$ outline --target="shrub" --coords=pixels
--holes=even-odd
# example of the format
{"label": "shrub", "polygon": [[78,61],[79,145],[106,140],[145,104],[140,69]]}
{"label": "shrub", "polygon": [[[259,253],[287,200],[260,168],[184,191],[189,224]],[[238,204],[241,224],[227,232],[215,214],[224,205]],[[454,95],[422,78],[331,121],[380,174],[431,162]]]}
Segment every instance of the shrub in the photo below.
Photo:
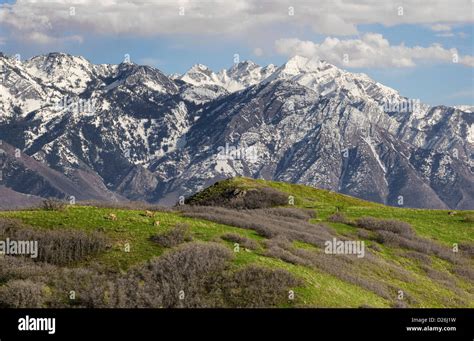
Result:
{"label": "shrub", "polygon": [[[53,273],[48,282],[52,286],[54,294],[51,301],[48,302],[50,307],[57,308],[70,306],[84,308],[104,308],[113,305],[108,294],[113,291],[113,283],[115,279],[113,275],[103,274],[94,269],[74,268],[73,269],[63,268]],[[73,291],[74,297],[70,296]]]}
{"label": "shrub", "polygon": [[474,214],[465,214],[464,217],[464,222],[474,223]]}
{"label": "shrub", "polygon": [[444,282],[442,283],[446,285],[446,284],[451,282],[452,280],[451,276],[447,273],[431,268],[430,266],[422,265],[421,268],[425,273],[428,277],[439,282]]}
{"label": "shrub", "polygon": [[22,227],[18,225],[11,225],[6,228],[0,228],[0,237],[8,237],[12,239],[28,241],[38,241],[38,257],[34,260],[42,261],[54,264],[62,265],[81,260],[89,256],[103,251],[107,246],[107,242],[105,236],[98,232],[86,233],[82,231],[69,229],[53,230],[44,230]]}
{"label": "shrub", "polygon": [[398,234],[406,236],[411,236],[414,234],[411,225],[405,222],[395,220],[379,219],[371,217],[363,217],[356,220],[356,226],[362,228],[374,231],[380,230],[387,231]]}
{"label": "shrub", "polygon": [[206,190],[188,198],[185,203],[192,205],[209,206],[216,206],[241,209],[253,209],[287,205],[288,203],[288,195],[272,188],[267,187],[263,187],[248,189],[243,189],[232,187],[220,190],[214,190],[219,184],[217,183]]}
{"label": "shrub", "polygon": [[261,188],[259,189],[249,190],[240,200],[236,200],[232,207],[239,208],[245,208],[249,209],[264,208],[277,206],[288,205],[288,195],[271,188]]}
{"label": "shrub", "polygon": [[41,207],[43,210],[50,211],[63,211],[66,209],[67,205],[66,203],[56,199],[46,199],[41,203]]}
{"label": "shrub", "polygon": [[21,257],[5,256],[0,258],[0,284],[11,280],[18,279],[32,279],[50,276],[56,270],[55,266],[43,263],[35,262],[29,258]]}
{"label": "shrub", "polygon": [[427,254],[431,254],[435,255],[440,258],[454,263],[457,261],[455,256],[453,252],[449,249],[440,245],[433,241],[428,239],[415,236],[407,237],[399,234],[388,231],[381,230],[376,233],[376,239],[379,243],[384,244],[395,247],[399,247],[408,249],[416,251],[420,253]]}
{"label": "shrub", "polygon": [[248,308],[275,306],[288,301],[289,290],[297,286],[302,285],[301,281],[297,279],[287,271],[280,269],[274,270],[254,265],[250,265],[232,275],[225,284],[224,289],[225,302],[231,307]]}
{"label": "shrub", "polygon": [[199,277],[203,274],[210,273],[214,271],[223,269],[226,261],[233,259],[233,254],[229,249],[222,245],[215,243],[202,243],[198,242],[185,245],[176,250],[169,252],[158,258],[149,262],[144,269],[149,271],[151,276],[156,279],[170,278],[162,275],[167,272],[174,273],[179,277],[186,271],[187,273],[185,277]]}
{"label": "shrub", "polygon": [[385,244],[391,246],[397,247],[401,247],[417,251],[422,253],[427,254],[431,253],[431,245],[425,239],[419,238],[408,239],[398,234],[388,231],[382,230],[377,232],[376,237],[376,241],[382,244]]}
{"label": "shrub", "polygon": [[337,212],[328,217],[328,221],[335,223],[338,223],[347,224],[349,221],[345,214],[340,212]]}
{"label": "shrub", "polygon": [[358,236],[363,239],[367,239],[368,240],[373,239],[373,233],[370,231],[363,229],[359,229],[357,232],[357,236]]}
{"label": "shrub", "polygon": [[461,252],[466,254],[470,256],[474,256],[474,244],[472,243],[459,243],[459,249]]}
{"label": "shrub", "polygon": [[24,226],[20,221],[12,219],[6,218],[0,218],[0,238],[9,236],[10,235],[20,228],[24,227]]}
{"label": "shrub", "polygon": [[302,284],[285,270],[274,270],[252,266],[233,273],[228,266],[228,262],[233,258],[233,253],[227,248],[217,243],[189,243],[167,253],[133,270],[125,277],[118,278],[110,292],[110,302],[113,307],[156,307],[268,307],[277,305],[286,301],[289,289]]}
{"label": "shrub", "polygon": [[452,249],[440,245],[435,242],[428,240],[431,249],[433,254],[442,259],[448,261],[452,263],[456,263],[462,259],[457,256],[456,256]]}
{"label": "shrub", "polygon": [[272,215],[278,217],[285,217],[299,219],[304,220],[308,220],[316,217],[317,215],[315,210],[309,209],[304,209],[289,207],[277,207],[273,208],[261,209],[262,214],[267,215]]}
{"label": "shrub", "polygon": [[391,305],[392,308],[399,308],[397,309],[404,308],[408,308],[408,306],[406,302],[404,301],[398,300],[394,302]]}
{"label": "shrub", "polygon": [[192,207],[184,207],[184,215],[188,217],[204,219],[218,223],[248,229],[252,229],[262,236],[269,237],[276,235],[271,226],[269,226],[268,221],[260,221],[256,219],[251,219],[250,213],[243,211],[237,211],[224,208],[214,207],[206,207],[205,211],[202,208]]}
{"label": "shrub", "polygon": [[[118,299],[117,306],[155,307],[209,307],[218,306],[222,303],[213,289],[218,275],[226,268],[227,264],[234,256],[230,250],[222,245],[214,243],[188,243],[177,249],[163,255],[134,270],[128,279],[120,281],[117,294]],[[184,295],[184,299],[179,298],[181,290]]]}
{"label": "shrub", "polygon": [[239,245],[251,250],[256,250],[258,247],[258,243],[255,241],[251,239],[241,235],[234,233],[228,233],[221,236],[222,239],[233,243],[238,243]]}
{"label": "shrub", "polygon": [[270,245],[266,251],[265,251],[264,255],[270,257],[277,258],[285,262],[296,265],[301,265],[310,266],[312,265],[310,261],[302,257],[300,257],[296,255],[284,248],[276,245]]}
{"label": "shrub", "polygon": [[428,255],[415,251],[405,251],[403,255],[408,258],[414,260],[418,261],[424,264],[428,265],[432,263],[432,259]]}
{"label": "shrub", "polygon": [[378,244],[374,243],[373,243],[369,245],[369,248],[375,251],[380,252],[382,251],[382,249]]}
{"label": "shrub", "polygon": [[388,231],[378,231],[376,235],[375,239],[378,243],[383,244],[394,246],[399,246],[401,241],[401,237],[395,233]]}
{"label": "shrub", "polygon": [[295,254],[295,249],[290,241],[284,236],[281,235],[276,237],[269,240],[264,241],[265,246],[267,249],[264,254],[266,256],[280,259],[286,262],[291,264],[300,265],[311,266],[312,264],[307,254]]}
{"label": "shrub", "polygon": [[39,245],[39,251],[38,260],[60,265],[79,261],[84,259],[89,256],[97,254],[104,251],[107,246],[107,242],[105,236],[97,232],[87,233],[75,230],[47,230],[49,231],[44,231],[40,234],[32,234],[37,236]]}
{"label": "shrub", "polygon": [[454,268],[454,273],[459,276],[462,277],[469,282],[473,282],[474,280],[474,270],[470,267],[465,265],[463,266],[459,266],[459,265]]}
{"label": "shrub", "polygon": [[0,287],[0,307],[7,308],[41,308],[45,301],[45,285],[42,283],[36,283],[29,280],[13,280]]}
{"label": "shrub", "polygon": [[176,224],[176,226],[170,230],[164,233],[158,234],[151,237],[150,238],[153,242],[163,247],[173,247],[183,243],[188,242],[192,240],[189,230],[189,226],[185,224]]}

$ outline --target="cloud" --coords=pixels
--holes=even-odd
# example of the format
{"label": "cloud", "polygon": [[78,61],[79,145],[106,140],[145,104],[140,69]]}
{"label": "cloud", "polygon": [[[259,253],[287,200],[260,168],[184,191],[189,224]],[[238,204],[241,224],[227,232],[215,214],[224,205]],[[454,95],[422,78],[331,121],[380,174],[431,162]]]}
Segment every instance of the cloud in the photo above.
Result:
{"label": "cloud", "polygon": [[429,5],[422,1],[403,4],[402,12],[398,1],[358,0],[335,1],[331,0],[308,1],[294,0],[289,4],[287,0],[275,0],[271,2],[262,2],[258,0],[202,0],[154,1],[132,0],[80,0],[75,1],[65,0],[40,1],[36,0],[18,0],[13,4],[0,4],[0,27],[7,28],[11,35],[22,38],[33,32],[59,40],[68,34],[83,36],[88,34],[113,35],[148,36],[181,34],[212,35],[221,33],[234,35],[239,34],[243,35],[254,32],[264,32],[266,28],[298,27],[311,27],[315,32],[333,36],[358,34],[358,24],[381,24],[387,26],[402,24],[413,24],[432,25],[436,31],[449,25],[473,22],[472,13],[472,2],[465,0],[431,0]]}
{"label": "cloud", "polygon": [[33,43],[44,45],[53,45],[61,43],[70,42],[79,43],[79,44],[83,42],[83,37],[79,35],[70,35],[62,37],[57,37],[53,36],[40,32],[32,32],[23,38],[23,40],[28,42]]}
{"label": "cloud", "polygon": [[443,31],[451,31],[451,26],[444,24],[436,24],[429,27],[434,31],[438,32]]}
{"label": "cloud", "polygon": [[457,62],[467,66],[474,67],[474,57],[469,55],[459,56],[455,49],[445,49],[439,44],[434,44],[428,47],[415,46],[413,47],[408,47],[403,44],[399,45],[392,45],[380,34],[372,33],[368,33],[363,35],[360,39],[350,39],[342,40],[337,38],[329,37],[319,44],[311,41],[303,41],[295,38],[289,39],[280,39],[275,42],[275,47],[277,52],[283,55],[289,56],[300,55],[307,57],[314,57],[326,60],[337,65],[349,67],[375,67],[379,68],[392,67],[400,68],[407,67],[412,67],[423,62],[435,62],[450,63]]}

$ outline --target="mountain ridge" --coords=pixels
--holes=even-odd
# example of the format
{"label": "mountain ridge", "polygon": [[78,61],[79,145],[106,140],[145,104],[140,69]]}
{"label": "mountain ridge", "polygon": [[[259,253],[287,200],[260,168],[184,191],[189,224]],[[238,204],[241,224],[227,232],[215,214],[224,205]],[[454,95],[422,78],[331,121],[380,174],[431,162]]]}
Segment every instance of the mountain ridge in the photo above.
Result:
{"label": "mountain ridge", "polygon": [[307,184],[395,206],[472,209],[474,205],[474,114],[463,107],[429,106],[402,96],[396,91],[370,79],[367,75],[350,73],[324,61],[295,57],[280,67],[262,67],[248,60],[217,73],[202,65],[193,71],[199,71],[196,79],[189,78],[190,74],[169,77],[156,68],[129,63],[95,65],[82,58],[59,53],[54,53],[19,62],[7,57],[0,57],[4,80],[0,85],[0,137],[28,155],[70,178],[79,171],[94,175],[113,193],[130,199],[171,204],[225,177],[240,176]]}

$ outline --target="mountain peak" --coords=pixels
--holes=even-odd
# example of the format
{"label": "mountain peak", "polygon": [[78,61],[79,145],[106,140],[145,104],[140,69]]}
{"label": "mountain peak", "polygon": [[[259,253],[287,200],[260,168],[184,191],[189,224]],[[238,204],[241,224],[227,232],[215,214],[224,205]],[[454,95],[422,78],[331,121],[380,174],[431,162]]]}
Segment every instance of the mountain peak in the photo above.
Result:
{"label": "mountain peak", "polygon": [[325,61],[317,58],[309,58],[297,55],[289,59],[286,63],[281,66],[264,81],[268,83],[277,80],[286,80],[294,82],[313,90],[323,96],[332,96],[342,92],[349,95],[352,99],[357,98],[372,99],[383,102],[386,98],[399,96],[398,92],[375,81],[365,74],[349,72]]}
{"label": "mountain peak", "polygon": [[297,55],[289,59],[281,68],[282,72],[288,75],[295,75],[303,73],[312,72],[317,72],[328,67],[335,67],[323,60],[320,60],[316,58],[309,58]]}
{"label": "mountain peak", "polygon": [[216,75],[208,66],[201,64],[195,64],[185,73],[180,77],[180,79],[190,84],[195,85],[202,85],[215,84],[219,82]]}
{"label": "mountain peak", "polygon": [[311,59],[300,55],[294,55],[288,60],[286,64],[305,64]]}
{"label": "mountain peak", "polygon": [[72,57],[71,55],[63,52],[51,52],[46,55],[47,58],[51,58],[66,57]]}
{"label": "mountain peak", "polygon": [[51,52],[46,54],[33,57],[28,61],[40,61],[44,63],[60,63],[63,61],[79,61],[83,62],[84,61],[88,62],[87,61],[84,57],[80,56],[74,56],[66,53],[60,52]]}
{"label": "mountain peak", "polygon": [[222,70],[216,73],[203,64],[196,64],[180,77],[180,79],[188,83],[196,86],[209,85],[216,85],[222,87],[228,91],[233,92],[241,90],[249,86],[259,83],[275,71],[275,67],[272,64],[264,68],[249,60],[246,60],[235,64],[231,68]]}
{"label": "mountain peak", "polygon": [[250,60],[246,60],[238,63],[234,63],[234,64],[229,70],[229,71],[235,69],[253,69],[260,66]]}
{"label": "mountain peak", "polygon": [[190,70],[209,71],[213,71],[206,65],[202,64],[196,64],[192,66]]}

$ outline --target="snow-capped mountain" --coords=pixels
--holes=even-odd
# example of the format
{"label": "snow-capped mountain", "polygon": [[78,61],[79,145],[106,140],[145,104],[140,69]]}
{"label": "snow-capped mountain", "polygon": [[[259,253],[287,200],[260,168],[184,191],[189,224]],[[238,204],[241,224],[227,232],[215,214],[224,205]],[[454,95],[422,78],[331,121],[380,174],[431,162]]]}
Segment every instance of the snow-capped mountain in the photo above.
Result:
{"label": "snow-capped mountain", "polygon": [[263,80],[272,75],[276,68],[275,66],[271,64],[265,67],[258,66],[258,65],[251,61],[244,61],[233,65],[229,70],[224,69],[216,73],[208,68],[207,66],[200,64],[196,64],[183,75],[179,79],[194,86],[203,86],[210,85],[219,86],[230,92],[235,92],[259,83]]}
{"label": "snow-capped mountain", "polygon": [[474,112],[474,106],[466,105],[458,105],[460,106],[455,106],[455,108],[466,112],[472,112],[470,113]]}
{"label": "snow-capped mountain", "polygon": [[[9,148],[2,170],[0,185],[6,190],[38,196],[74,197],[99,200],[142,200],[170,204],[222,178],[239,175],[307,184],[393,205],[420,207],[474,209],[474,113],[463,107],[429,106],[402,96],[396,91],[372,80],[367,75],[350,73],[324,61],[295,57],[280,67],[261,67],[248,60],[216,73],[203,65],[196,65],[183,75],[167,76],[156,68],[126,63],[115,65],[95,65],[82,58],[60,53],[52,53],[22,62],[0,54],[0,138]],[[29,162],[18,159],[17,152]]]}

